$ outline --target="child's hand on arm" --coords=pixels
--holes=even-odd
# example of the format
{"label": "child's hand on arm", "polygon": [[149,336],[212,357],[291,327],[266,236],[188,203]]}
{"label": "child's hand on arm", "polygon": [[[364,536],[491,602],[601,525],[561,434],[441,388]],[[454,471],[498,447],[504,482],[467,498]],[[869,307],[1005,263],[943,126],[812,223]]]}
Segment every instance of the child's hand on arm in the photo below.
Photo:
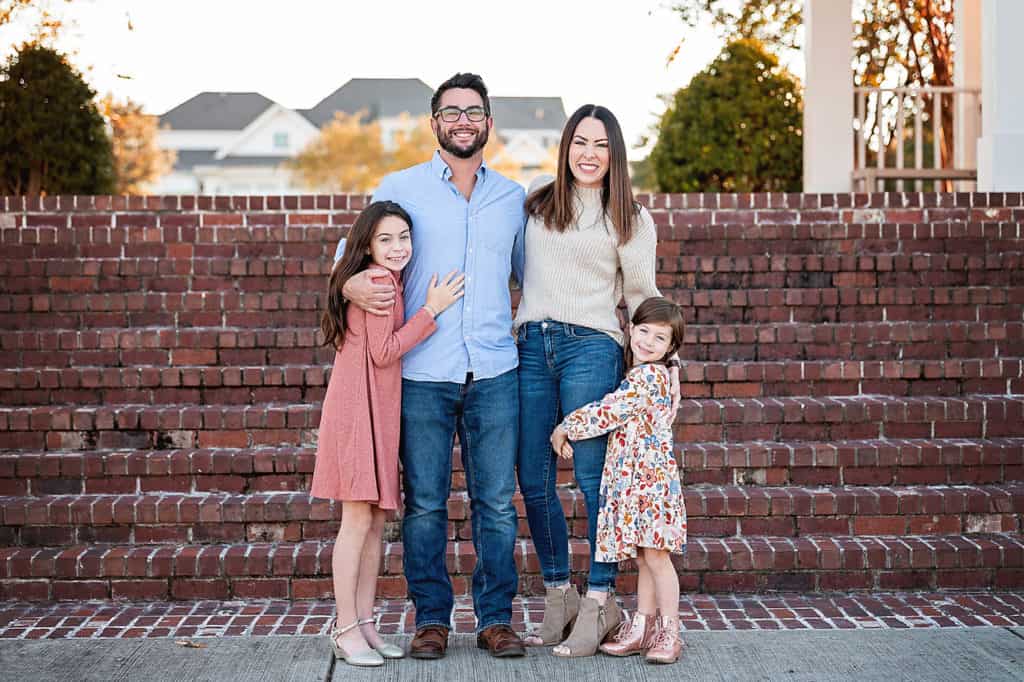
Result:
{"label": "child's hand on arm", "polygon": [[436,274],[432,276],[428,289],[424,306],[435,318],[464,295],[464,287],[465,275],[452,270],[440,283]]}
{"label": "child's hand on arm", "polygon": [[560,425],[555,428],[550,437],[550,442],[554,451],[560,456],[566,459],[571,459],[573,456],[573,449],[569,441],[567,432],[563,426]]}

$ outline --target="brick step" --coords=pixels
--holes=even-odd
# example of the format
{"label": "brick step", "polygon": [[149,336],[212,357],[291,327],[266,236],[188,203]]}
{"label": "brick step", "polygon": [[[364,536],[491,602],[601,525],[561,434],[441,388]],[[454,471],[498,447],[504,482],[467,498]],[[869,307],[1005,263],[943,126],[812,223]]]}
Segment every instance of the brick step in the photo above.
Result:
{"label": "brick step", "polygon": [[[983,438],[1024,436],[1024,396],[974,394],[958,397],[871,396],[683,399],[674,425],[677,442],[784,441],[834,441],[882,438]],[[131,448],[251,447],[258,445],[296,445],[316,443],[321,407],[307,404],[259,404],[255,405],[141,405],[0,407],[0,449],[33,450],[81,450]]]}
{"label": "brick step", "polygon": [[1012,285],[1024,282],[1022,267],[1024,256],[1020,251],[976,256],[959,253],[921,253],[886,255],[857,254],[843,255],[791,254],[771,252],[752,255],[691,255],[688,243],[675,241],[659,244],[659,274],[688,278],[693,289],[764,288],[768,289],[818,287],[853,288],[903,286],[975,286]]}
{"label": "brick step", "polygon": [[[0,498],[0,544],[16,546],[61,546],[91,543],[162,544],[327,540],[336,536],[342,505],[311,498],[305,492],[235,495],[220,493],[189,494],[77,495]],[[1021,532],[1020,520],[1024,510],[1024,483],[996,486],[960,486],[828,488],[732,486],[688,488],[683,492],[693,537],[845,535],[957,535],[965,533]],[[454,492],[448,502],[449,539],[471,539],[470,506],[467,492]],[[569,520],[571,537],[586,538],[586,507],[582,496],[577,489],[561,489],[558,496]],[[515,497],[520,537],[530,537],[523,502],[518,493]]]}
{"label": "brick step", "polygon": [[680,288],[671,297],[681,305],[687,322],[703,324],[767,322],[794,322],[815,323],[881,321],[900,322],[987,321],[1019,321],[1024,315],[1024,287],[924,287],[763,289],[721,289],[701,291],[686,288],[684,283],[678,282],[672,285]]}
{"label": "brick step", "polygon": [[[997,438],[989,439],[915,439],[820,442],[677,442],[674,447],[686,485],[763,485],[846,486],[999,484],[1024,480],[1024,438]],[[0,495],[11,496],[208,492],[243,493],[309,491],[315,463],[314,447],[264,447],[239,449],[225,448],[168,450],[0,452]],[[466,489],[458,445],[453,451],[453,490]],[[557,476],[559,485],[573,485],[572,462],[559,459]]]}
{"label": "brick step", "polygon": [[[676,443],[676,450],[687,484],[802,485],[979,484],[1024,480],[1024,439],[997,438],[993,439],[922,439],[851,441],[832,443]],[[231,493],[309,490],[316,452],[311,448],[283,448],[59,452],[0,452],[0,495],[105,493],[222,491]],[[458,445],[453,452],[453,489],[465,489]],[[572,463],[559,459],[558,483],[564,485],[572,482]]]}
{"label": "brick step", "polygon": [[685,397],[752,397],[870,395],[889,395],[944,396],[978,394],[1024,394],[1024,362],[1016,357],[984,360],[883,360],[852,361],[830,360],[817,361],[707,362],[688,359],[684,373],[685,382],[681,388]]}
{"label": "brick step", "polygon": [[127,448],[249,447],[263,445],[288,445],[315,444],[320,416],[320,407],[307,404],[269,404],[222,406],[185,405],[119,405],[95,407],[51,406],[21,407],[0,407],[0,449],[47,449],[80,450]]}
{"label": "brick step", "polygon": [[[775,289],[752,288],[699,291],[689,289],[683,281],[662,286],[681,288],[672,295],[683,308],[686,321],[699,323],[911,321],[1019,321],[1024,315],[1024,286],[1001,285],[964,287],[933,286],[905,287],[826,288],[818,287]],[[298,293],[218,291],[147,293],[133,291],[141,284],[135,283],[130,292],[89,293],[83,292],[11,295],[4,299],[5,310],[0,313],[0,329],[66,329],[108,327],[169,326],[303,326],[316,329],[319,313],[325,308],[325,287],[321,281],[319,285],[307,284]],[[229,279],[224,281],[222,289],[233,286]],[[662,273],[659,278],[672,277]]]}
{"label": "brick step", "polygon": [[[810,360],[925,360],[1024,357],[1024,322],[889,322],[867,321],[860,322],[811,324],[791,323],[688,325],[681,355],[694,360],[721,361],[727,360],[766,361]],[[0,330],[0,367],[15,368],[29,367],[66,368],[76,366],[117,367],[194,365],[219,361],[229,367],[302,364],[331,365],[334,351],[322,347],[315,326],[271,328],[205,327],[181,328],[158,326],[137,328]]]}
{"label": "brick step", "polygon": [[683,399],[675,423],[674,435],[678,442],[797,441],[839,441],[855,439],[896,438],[980,438],[1024,436],[1024,397],[976,395],[954,398],[877,396],[760,398],[700,399]]}
{"label": "brick step", "polygon": [[841,359],[845,361],[890,360],[990,359],[1003,356],[1018,357],[1024,355],[1024,323],[1020,322],[865,322],[807,324],[801,323],[688,325],[681,353],[686,358],[719,361],[768,361]]}
{"label": "brick step", "polygon": [[696,442],[676,443],[677,459],[683,463],[681,469],[686,485],[820,485],[837,486],[875,485],[951,485],[996,483],[1024,481],[1024,438],[995,438],[991,439],[905,439],[826,442]]}
{"label": "brick step", "polygon": [[[196,405],[249,404],[272,402],[322,402],[332,369],[330,365],[237,366],[226,358],[220,366],[128,367],[77,366],[64,368],[30,368],[0,369],[0,391],[0,404],[13,405],[74,404],[78,405],[191,403]],[[1001,358],[986,360],[925,360],[712,362],[687,360],[682,390],[685,397],[825,396],[836,395],[907,395],[1024,394],[1024,361],[1019,358]],[[217,353],[208,350],[210,362],[218,362]]]}
{"label": "brick step", "polygon": [[0,394],[0,404],[19,405],[72,404],[76,405],[189,403],[196,405],[238,405],[268,403],[319,403],[323,401],[333,364],[319,364],[239,366],[228,358],[218,359],[217,351],[171,351],[171,363],[176,355],[188,353],[192,358],[205,353],[212,366],[181,365],[168,367],[152,366],[118,367],[86,366],[76,363],[76,367],[0,369],[0,390],[9,389]]}
{"label": "brick step", "polygon": [[[919,242],[928,247],[958,247],[972,253],[984,251],[976,242],[997,241],[1018,242],[1022,237],[1014,227],[1024,219],[1024,211],[1008,197],[991,197],[983,194],[965,195],[962,203],[949,194],[906,193],[895,198],[901,206],[884,206],[886,195],[659,195],[639,197],[651,209],[662,240],[674,239],[707,243],[767,241],[778,249],[790,244],[798,254],[807,252],[806,242],[854,242],[878,249],[889,246],[888,242]],[[120,247],[125,255],[174,254],[187,258],[187,252],[163,250],[172,245],[204,245],[224,247],[281,246],[299,247],[321,242],[334,243],[364,204],[364,197],[309,197],[179,197],[64,197],[61,204],[44,207],[23,203],[19,196],[8,199],[7,210],[13,214],[4,241],[8,259],[61,253],[61,248]]]}
{"label": "brick step", "polygon": [[[184,493],[207,492],[245,493],[295,491],[309,491],[315,464],[315,447],[282,447],[139,450],[49,451],[41,452],[0,452],[0,494],[8,496],[80,494],[129,494],[137,492],[173,492]],[[464,485],[461,469],[455,480]]]}
{"label": "brick step", "polygon": [[[683,556],[674,556],[682,590],[705,592],[821,591],[963,588],[1019,588],[1024,586],[1024,537],[1014,533],[968,536],[745,538],[693,538]],[[29,601],[103,599],[161,599],[332,598],[330,575],[332,543],[324,540],[293,543],[245,543],[212,545],[80,546],[61,548],[0,547],[0,598]],[[405,597],[406,586],[402,570],[402,544],[385,543],[376,595],[386,598]],[[457,541],[447,544],[446,560],[456,594],[468,595],[475,556],[471,542]],[[521,596],[544,594],[533,544],[520,538],[515,551]],[[578,581],[590,565],[586,542],[575,539],[570,543],[572,576]],[[635,592],[636,580],[633,562],[624,562],[617,587],[623,593]]]}
{"label": "brick step", "polygon": [[[718,253],[708,251],[707,244],[671,240],[659,243],[659,273],[691,278],[693,289],[766,288],[913,286],[983,286],[1024,284],[1024,241],[1018,242],[1014,250],[995,253],[972,254],[928,251],[885,253],[808,253],[807,243],[797,246],[796,252],[778,251],[774,247],[794,248],[793,242],[768,243],[765,249],[757,252],[757,241],[744,240],[742,255],[723,249]],[[149,292],[222,291],[227,280],[239,291],[303,291],[300,285],[322,284],[331,272],[332,260],[290,255],[234,253],[226,257],[223,251],[194,246],[180,255],[108,258],[83,257],[73,252],[43,259],[0,260],[0,274],[11,278],[7,294],[43,294],[65,291],[72,285],[88,292],[109,292],[139,283]],[[288,251],[277,244],[277,251]]]}
{"label": "brick step", "polygon": [[943,208],[919,210],[903,207],[895,209],[858,208],[844,209],[758,211],[674,210],[668,215],[656,214],[659,243],[682,243],[681,254],[704,256],[757,256],[767,254],[818,255],[825,257],[841,254],[868,255],[892,255],[948,253],[980,256],[1021,250],[1022,235],[1017,228],[1024,216],[1021,208]]}

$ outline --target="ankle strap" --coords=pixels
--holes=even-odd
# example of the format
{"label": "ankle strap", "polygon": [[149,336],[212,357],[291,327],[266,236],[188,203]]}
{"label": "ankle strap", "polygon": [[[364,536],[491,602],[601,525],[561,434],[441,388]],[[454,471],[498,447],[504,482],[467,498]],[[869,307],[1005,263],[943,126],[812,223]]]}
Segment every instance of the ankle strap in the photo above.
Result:
{"label": "ankle strap", "polygon": [[354,621],[350,624],[342,628],[337,628],[337,621],[335,618],[335,623],[332,629],[332,636],[335,637],[346,633],[359,625],[359,621]]}
{"label": "ankle strap", "polygon": [[375,625],[375,618],[371,617],[363,619],[357,621],[357,625]]}

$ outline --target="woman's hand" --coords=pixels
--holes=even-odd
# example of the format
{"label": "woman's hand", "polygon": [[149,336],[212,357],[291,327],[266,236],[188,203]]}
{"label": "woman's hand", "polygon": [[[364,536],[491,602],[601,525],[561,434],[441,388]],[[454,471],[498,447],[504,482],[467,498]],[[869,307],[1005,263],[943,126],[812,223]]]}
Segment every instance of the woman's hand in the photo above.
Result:
{"label": "woman's hand", "polygon": [[550,442],[554,451],[560,456],[566,459],[571,459],[573,456],[573,449],[569,441],[567,432],[563,426],[560,425],[555,428],[550,437]]}
{"label": "woman's hand", "polygon": [[464,287],[465,275],[452,270],[439,284],[437,274],[432,276],[426,296],[425,307],[432,311],[435,318],[464,295]]}
{"label": "woman's hand", "polygon": [[672,399],[672,406],[671,408],[673,416],[677,412],[680,405],[681,396],[680,377],[679,379],[680,369],[678,366],[669,367],[670,379],[670,391]]}

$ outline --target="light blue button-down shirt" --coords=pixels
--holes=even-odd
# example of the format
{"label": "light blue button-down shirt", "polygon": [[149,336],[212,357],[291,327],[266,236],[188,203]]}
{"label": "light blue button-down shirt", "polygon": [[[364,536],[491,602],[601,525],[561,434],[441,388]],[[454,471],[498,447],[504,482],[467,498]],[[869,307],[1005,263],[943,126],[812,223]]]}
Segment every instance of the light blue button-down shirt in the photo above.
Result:
{"label": "light blue button-down shirt", "polygon": [[465,273],[465,296],[436,318],[437,331],[403,357],[402,377],[409,380],[463,383],[470,371],[476,380],[495,377],[518,366],[518,356],[513,338],[509,284],[510,275],[522,282],[524,257],[525,191],[519,185],[482,165],[476,174],[476,183],[468,202],[451,181],[451,169],[436,152],[430,161],[387,175],[372,196],[375,201],[388,200],[399,203],[413,218],[413,255],[404,272],[404,298],[406,317],[412,317],[425,302],[428,285],[434,273],[440,278],[454,270]]}

